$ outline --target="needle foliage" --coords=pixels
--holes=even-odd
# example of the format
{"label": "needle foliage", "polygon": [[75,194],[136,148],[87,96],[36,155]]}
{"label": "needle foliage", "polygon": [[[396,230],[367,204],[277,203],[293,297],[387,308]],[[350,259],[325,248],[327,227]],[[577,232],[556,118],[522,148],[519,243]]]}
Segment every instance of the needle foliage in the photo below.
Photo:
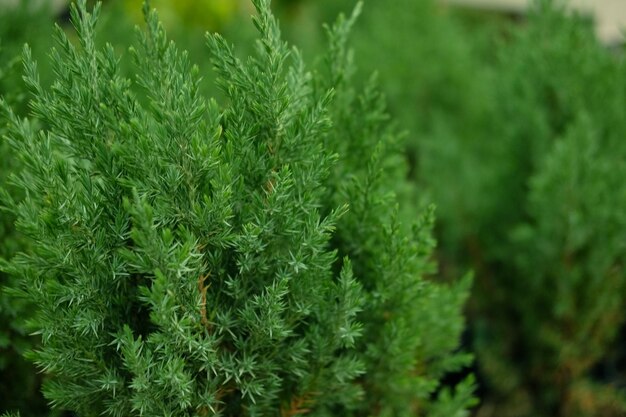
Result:
{"label": "needle foliage", "polygon": [[[442,233],[447,243],[441,251],[451,264],[472,266],[476,272],[476,292],[472,303],[473,331],[479,365],[498,416],[617,416],[626,413],[623,391],[624,370],[609,361],[618,348],[626,304],[626,256],[626,188],[624,184],[626,161],[624,104],[626,81],[623,57],[598,42],[591,24],[580,16],[570,15],[550,1],[537,1],[525,24],[509,29],[507,41],[500,41],[493,63],[484,68],[490,83],[482,88],[490,92],[478,124],[446,122],[447,128],[420,147],[424,161],[421,178],[428,184],[435,201],[440,204]],[[442,167],[455,167],[446,174],[435,175]]]}
{"label": "needle foliage", "polygon": [[7,138],[22,164],[12,183],[24,191],[24,199],[5,199],[30,247],[3,267],[20,281],[18,292],[38,308],[31,325],[43,341],[29,356],[49,377],[43,391],[54,408],[73,410],[78,416],[332,416],[463,416],[473,402],[471,377],[454,386],[442,385],[443,376],[466,365],[472,358],[456,351],[463,326],[461,311],[470,281],[447,287],[425,277],[433,272],[432,211],[425,212],[413,227],[399,222],[393,191],[404,179],[396,130],[387,118],[384,102],[373,81],[360,89],[351,81],[352,59],[346,41],[357,13],[328,28],[329,45],[316,70],[308,72],[298,50],[285,44],[266,0],[254,0],[257,13],[253,20],[259,34],[254,56],[238,59],[233,47],[217,34],[206,36],[219,86],[226,97],[222,104],[199,93],[200,72],[166,35],[155,12],[145,3],[146,27],[130,50],[136,64],[135,79],[127,79],[120,70],[120,59],[110,45],[98,49],[94,36],[100,6],[88,13],[84,0],[72,7],[72,21],[79,37],[76,45],[59,28],[51,55],[55,78],[50,89],[42,85],[29,49],[25,49],[25,79],[33,93],[32,112],[45,128],[19,116],[4,102],[2,106],[9,120]]}
{"label": "needle foliage", "polygon": [[[11,297],[7,288],[15,279],[0,271],[0,413],[23,406],[24,412],[34,416],[46,415],[47,410],[39,389],[41,379],[32,365],[20,356],[36,342],[37,338],[29,336],[24,322],[32,309],[28,302]],[[15,112],[21,116],[27,113],[27,89],[21,79],[20,53],[24,42],[28,40],[37,43],[35,53],[40,54],[49,44],[49,38],[52,15],[43,5],[26,4],[26,1],[15,5],[2,5],[0,13],[0,97],[12,106]],[[19,198],[23,191],[8,184],[9,175],[19,167],[16,155],[4,138],[7,132],[6,119],[0,114],[0,187],[6,187],[15,198]],[[13,223],[16,217],[0,207],[0,259],[9,257],[24,247],[24,242],[16,232]],[[4,202],[0,195],[0,206]]]}

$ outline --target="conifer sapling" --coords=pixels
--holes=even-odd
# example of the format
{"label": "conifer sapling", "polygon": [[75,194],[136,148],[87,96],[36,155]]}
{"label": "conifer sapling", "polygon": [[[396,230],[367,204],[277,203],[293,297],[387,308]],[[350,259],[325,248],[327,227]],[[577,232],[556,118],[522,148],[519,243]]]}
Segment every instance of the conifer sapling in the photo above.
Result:
{"label": "conifer sapling", "polygon": [[[300,53],[285,44],[266,0],[253,0],[258,13],[253,19],[260,35],[255,56],[240,61],[229,44],[217,34],[207,37],[219,85],[228,100],[222,105],[199,94],[200,71],[168,38],[154,13],[145,3],[146,28],[131,51],[137,65],[136,81],[125,79],[112,46],[98,49],[93,38],[100,6],[88,14],[84,0],[71,9],[80,44],[76,47],[58,28],[57,49],[51,52],[57,78],[50,89],[42,87],[27,48],[25,52],[26,79],[34,94],[32,113],[48,127],[39,130],[3,105],[10,120],[8,140],[20,156],[23,169],[13,180],[27,195],[23,201],[9,202],[20,230],[33,243],[32,251],[17,255],[5,268],[23,280],[22,293],[39,307],[33,324],[43,338],[43,346],[31,354],[33,359],[51,378],[44,391],[53,406],[72,410],[83,416],[176,416],[415,415],[462,415],[472,396],[470,379],[455,391],[439,390],[442,375],[467,363],[467,356],[454,354],[462,326],[460,311],[467,285],[449,288],[425,280],[431,246],[428,214],[413,234],[403,228],[393,212],[394,198],[384,189],[402,176],[385,170],[396,157],[381,98],[372,87],[359,94],[349,83],[350,61],[345,40],[353,19],[341,19],[330,30],[329,71],[307,72]],[[357,106],[364,113],[351,119],[347,109]],[[371,162],[363,169],[359,155]]]}

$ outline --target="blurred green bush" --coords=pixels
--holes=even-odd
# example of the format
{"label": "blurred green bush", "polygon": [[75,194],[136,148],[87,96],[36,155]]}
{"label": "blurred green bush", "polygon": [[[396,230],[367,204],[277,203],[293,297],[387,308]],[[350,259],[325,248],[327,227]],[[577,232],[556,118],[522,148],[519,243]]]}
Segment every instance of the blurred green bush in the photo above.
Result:
{"label": "blurred green bush", "polygon": [[483,26],[476,28],[476,16],[456,15],[431,3],[402,1],[391,4],[373,3],[355,36],[363,39],[356,55],[378,67],[392,108],[410,130],[406,146],[418,195],[413,202],[418,203],[424,193],[438,205],[440,260],[453,276],[467,267],[475,270],[477,281],[470,314],[473,341],[486,395],[483,413],[495,406],[492,416],[616,416],[625,414],[624,395],[614,381],[595,377],[594,369],[618,348],[614,341],[624,321],[626,278],[624,263],[626,252],[626,159],[624,98],[626,75],[621,57],[598,43],[589,20],[568,15],[548,2],[538,2],[524,23],[509,24],[487,17]]}
{"label": "blurred green bush", "polygon": [[[463,147],[448,163],[458,163],[471,154],[481,171],[470,169],[460,173],[459,179],[475,177],[473,190],[468,183],[432,183],[432,190],[448,187],[459,192],[464,188],[469,208],[482,206],[480,210],[469,210],[474,230],[463,234],[464,247],[479,276],[476,295],[476,348],[482,368],[491,380],[490,388],[504,398],[517,397],[517,403],[531,406],[523,415],[596,416],[616,416],[625,414],[624,396],[607,381],[593,380],[591,371],[611,350],[624,318],[626,279],[624,264],[626,247],[626,186],[626,145],[623,140],[626,130],[623,107],[626,77],[622,60],[597,42],[590,23],[574,16],[570,17],[546,3],[537,5],[530,16],[528,24],[512,33],[512,37],[499,55],[496,69],[494,113],[481,143],[494,153],[489,154],[470,144]],[[464,219],[461,211],[449,221]]]}
{"label": "blurred green bush", "polygon": [[[25,323],[31,315],[32,306],[11,296],[5,286],[12,284],[12,280],[0,270],[0,413],[10,410],[21,409],[26,416],[49,416],[44,399],[39,391],[41,380],[33,365],[28,362],[21,356],[37,342],[37,338],[29,336]],[[22,69],[20,56],[24,42],[33,43],[35,56],[41,56],[46,52],[49,45],[53,19],[51,11],[44,7],[23,2],[15,6],[3,5],[0,9],[0,96],[14,107],[21,117],[27,113],[27,98],[25,86],[21,79]],[[8,183],[9,177],[17,165],[17,159],[4,140],[6,121],[0,115],[0,187],[4,187],[11,191],[15,198],[20,196],[20,191]],[[23,241],[16,235],[13,225],[14,218],[9,212],[0,209],[0,259],[11,256],[19,249],[23,249]],[[0,194],[0,206],[4,203]]]}
{"label": "blurred green bush", "polygon": [[[477,282],[470,305],[470,334],[482,380],[484,406],[477,412],[481,416],[624,416],[624,369],[605,370],[622,354],[615,338],[623,327],[626,279],[623,262],[626,257],[626,163],[624,93],[626,74],[621,54],[598,43],[589,19],[569,15],[548,1],[538,1],[525,20],[454,10],[429,1],[402,0],[393,2],[369,1],[354,34],[356,55],[366,70],[379,72],[392,114],[409,130],[405,145],[415,187],[411,200],[414,207],[429,199],[437,204],[440,265],[445,275],[456,276],[465,269],[474,269]],[[301,2],[302,17],[351,5],[352,0],[325,2]],[[299,25],[306,29],[294,31],[295,36],[311,37],[310,25]]]}

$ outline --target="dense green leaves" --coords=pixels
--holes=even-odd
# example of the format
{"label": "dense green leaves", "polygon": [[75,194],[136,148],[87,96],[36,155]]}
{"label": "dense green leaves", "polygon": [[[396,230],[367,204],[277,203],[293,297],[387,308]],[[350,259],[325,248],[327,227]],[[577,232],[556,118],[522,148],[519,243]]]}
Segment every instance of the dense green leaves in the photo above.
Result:
{"label": "dense green leaves", "polygon": [[[34,416],[45,414],[45,403],[39,392],[40,378],[33,366],[20,356],[34,344],[37,339],[29,336],[24,324],[33,308],[29,303],[12,297],[6,287],[15,279],[0,271],[0,413],[23,406],[23,413]],[[52,18],[51,13],[40,5],[20,3],[12,6],[3,5],[0,14],[0,96],[12,106],[18,114],[22,115],[26,113],[27,92],[21,77],[20,53],[24,42],[31,40],[37,43],[35,53],[40,54],[50,45],[48,41]],[[8,257],[24,247],[24,242],[15,231],[13,223],[16,218],[2,207],[6,197],[0,192],[0,259]],[[5,120],[0,114],[0,188],[4,187],[15,198],[22,196],[22,190],[9,185],[9,175],[18,165],[15,154],[3,136],[7,133]]]}
{"label": "dense green leaves", "polygon": [[[593,379],[593,369],[609,355],[623,320],[625,274],[623,264],[625,252],[624,179],[624,68],[622,60],[597,42],[590,25],[579,17],[567,16],[548,2],[538,2],[526,25],[510,30],[508,42],[500,42],[495,61],[481,70],[490,74],[491,105],[483,108],[483,123],[477,126],[462,117],[459,129],[451,121],[434,142],[421,144],[423,159],[431,161],[423,168],[422,180],[428,183],[435,201],[441,204],[440,217],[445,242],[443,256],[456,265],[471,265],[476,271],[477,281],[472,320],[478,360],[495,404],[497,416],[622,415],[624,403],[609,381]],[[443,166],[454,167],[453,175],[437,175]]]}
{"label": "dense green leaves", "polygon": [[[404,142],[410,175],[420,192],[415,196],[404,192],[399,197],[413,199],[411,208],[429,199],[437,205],[437,234],[443,275],[455,278],[462,271],[473,269],[477,281],[470,301],[468,341],[473,342],[484,393],[481,416],[624,415],[623,317],[624,301],[624,184],[624,75],[623,50],[599,44],[590,19],[568,13],[558,2],[536,1],[528,16],[511,19],[500,14],[456,9],[431,0],[399,0],[392,2],[369,2],[353,32],[356,57],[363,67],[378,70],[393,116],[409,129]],[[310,13],[349,7],[355,0],[301,2],[303,10]],[[303,17],[298,33],[309,37],[311,30]]]}
{"label": "dense green leaves", "polygon": [[38,308],[32,324],[44,343],[30,356],[51,377],[43,390],[53,406],[85,416],[282,415],[461,415],[472,402],[470,379],[453,391],[441,387],[442,376],[467,364],[470,357],[455,353],[463,323],[459,312],[467,294],[467,281],[450,288],[424,279],[432,271],[431,211],[413,229],[399,222],[392,189],[404,181],[397,134],[387,119],[384,102],[373,84],[360,91],[353,86],[347,35],[357,13],[329,28],[328,70],[307,71],[299,52],[283,41],[267,0],[256,0],[254,23],[259,33],[255,54],[242,61],[220,35],[207,36],[219,85],[226,100],[221,104],[200,94],[200,72],[166,35],[154,11],[145,6],[146,28],[131,51],[137,67],[135,80],[126,79],[113,46],[97,47],[94,34],[100,8],[87,12],[84,0],[71,11],[80,44],[74,45],[62,30],[57,30],[57,47],[51,54],[56,78],[50,88],[41,84],[35,63],[25,49],[26,81],[34,94],[31,109],[44,128],[18,116],[5,102],[2,107],[9,120],[7,138],[22,164],[12,183],[25,192],[25,198],[6,202],[32,247],[14,257],[6,270],[21,279],[20,292]]}

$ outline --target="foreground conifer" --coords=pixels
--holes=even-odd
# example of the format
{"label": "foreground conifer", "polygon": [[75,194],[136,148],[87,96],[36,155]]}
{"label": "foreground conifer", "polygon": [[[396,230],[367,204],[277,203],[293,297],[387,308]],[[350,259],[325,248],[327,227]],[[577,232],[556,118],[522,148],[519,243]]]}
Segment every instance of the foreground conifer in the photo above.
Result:
{"label": "foreground conifer", "polygon": [[32,242],[32,251],[16,256],[5,269],[22,279],[22,294],[40,308],[33,323],[44,343],[31,357],[51,378],[44,391],[53,406],[74,411],[80,416],[294,416],[299,415],[462,416],[472,400],[470,379],[453,390],[441,388],[442,376],[467,364],[469,357],[455,353],[463,324],[460,311],[466,295],[467,280],[453,289],[426,280],[433,243],[430,234],[431,214],[427,212],[413,229],[403,226],[396,217],[392,190],[404,178],[394,146],[396,136],[384,113],[384,103],[372,85],[359,92],[350,85],[351,57],[345,43],[352,21],[341,18],[329,31],[330,44],[323,71],[308,73],[298,52],[283,42],[267,0],[254,0],[259,15],[253,19],[260,34],[256,55],[242,62],[218,34],[207,37],[220,86],[228,100],[223,107],[199,94],[200,71],[167,39],[155,13],[145,6],[147,29],[132,52],[137,64],[136,83],[123,77],[113,47],[97,48],[93,38],[99,7],[89,14],[84,0],[71,10],[81,46],[74,46],[60,29],[52,56],[57,78],[49,90],[39,84],[36,66],[26,49],[26,80],[34,92],[33,115],[49,128],[40,131],[4,106],[10,120],[8,136],[24,167],[13,181],[27,193],[25,200],[8,204],[18,218],[17,227]]}

